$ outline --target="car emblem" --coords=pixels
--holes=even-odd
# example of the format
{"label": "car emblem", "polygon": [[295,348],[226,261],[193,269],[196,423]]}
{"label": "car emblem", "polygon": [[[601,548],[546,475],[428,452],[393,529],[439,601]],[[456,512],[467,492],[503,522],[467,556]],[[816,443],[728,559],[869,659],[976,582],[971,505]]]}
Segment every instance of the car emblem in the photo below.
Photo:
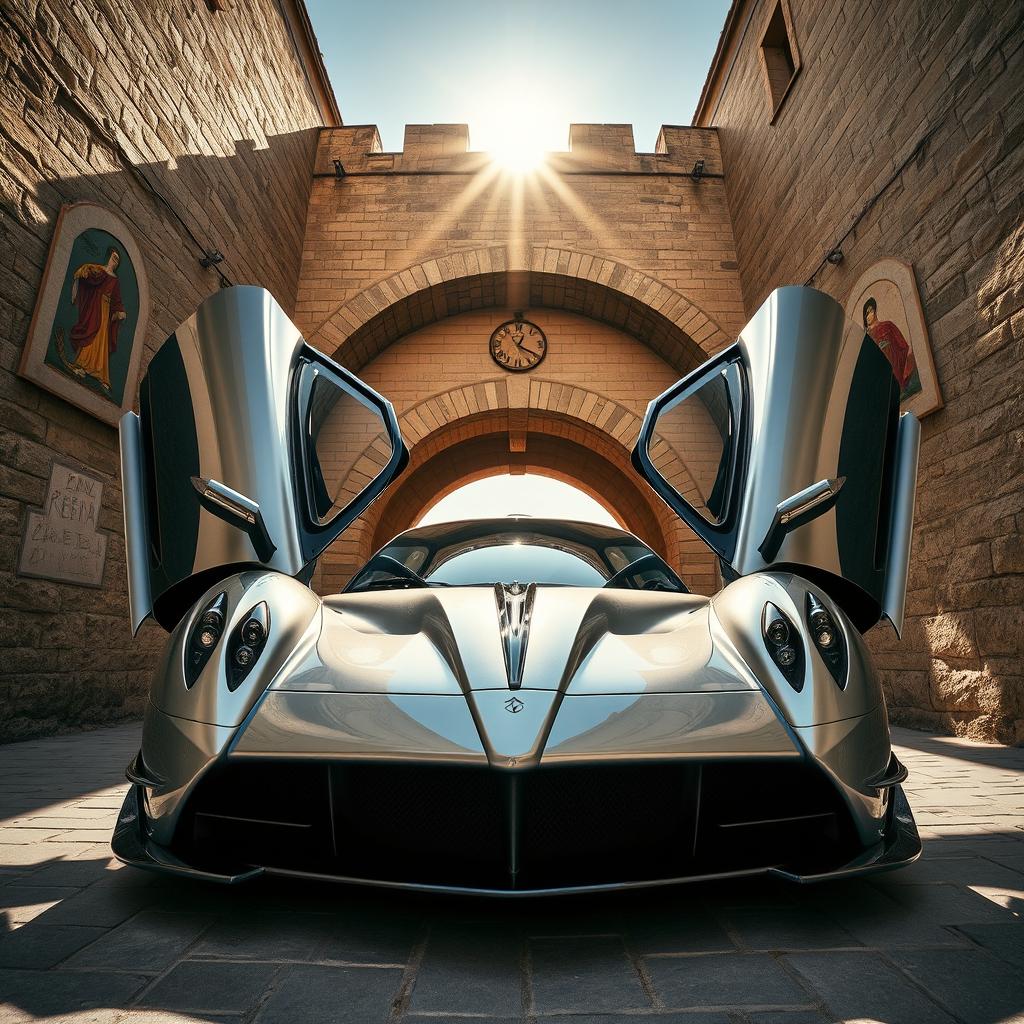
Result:
{"label": "car emblem", "polygon": [[507,711],[515,715],[524,709],[525,705],[523,701],[516,697],[512,697],[504,702],[504,706]]}

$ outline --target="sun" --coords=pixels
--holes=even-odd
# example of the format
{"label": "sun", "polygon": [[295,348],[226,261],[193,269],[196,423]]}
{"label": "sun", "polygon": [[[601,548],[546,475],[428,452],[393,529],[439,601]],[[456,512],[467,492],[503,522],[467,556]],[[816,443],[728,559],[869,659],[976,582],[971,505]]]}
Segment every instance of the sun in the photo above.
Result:
{"label": "sun", "polygon": [[503,170],[512,174],[523,175],[536,171],[545,161],[546,151],[542,145],[527,135],[510,132],[507,137],[503,137],[497,144],[488,150],[495,163]]}
{"label": "sun", "polygon": [[477,115],[471,121],[472,149],[489,152],[497,167],[509,174],[526,175],[539,169],[546,159],[548,152],[560,148],[559,141],[565,137],[568,125],[552,115],[551,104],[540,94],[523,90],[514,94],[500,93],[479,97]]}

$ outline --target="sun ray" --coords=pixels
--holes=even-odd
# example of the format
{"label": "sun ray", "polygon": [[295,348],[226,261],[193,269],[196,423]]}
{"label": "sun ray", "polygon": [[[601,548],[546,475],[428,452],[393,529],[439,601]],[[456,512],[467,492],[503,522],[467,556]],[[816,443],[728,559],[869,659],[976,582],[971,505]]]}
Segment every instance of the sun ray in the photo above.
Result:
{"label": "sun ray", "polygon": [[628,248],[623,242],[618,232],[605,221],[592,209],[585,205],[575,190],[568,188],[555,169],[545,164],[538,169],[538,178],[551,189],[561,204],[570,209],[595,239],[601,239],[602,246],[610,249],[621,250]]}
{"label": "sun ray", "polygon": [[495,163],[484,163],[462,190],[453,200],[443,215],[434,217],[424,232],[409,240],[410,249],[416,252],[418,258],[428,255],[433,245],[451,228],[456,224],[457,220],[468,207],[488,186],[499,183],[500,169]]}

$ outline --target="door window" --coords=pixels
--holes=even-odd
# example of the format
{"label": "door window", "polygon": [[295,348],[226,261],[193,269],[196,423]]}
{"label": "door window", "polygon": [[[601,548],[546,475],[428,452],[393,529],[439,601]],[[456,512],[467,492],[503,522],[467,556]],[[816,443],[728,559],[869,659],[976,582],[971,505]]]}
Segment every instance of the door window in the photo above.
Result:
{"label": "door window", "polygon": [[306,451],[310,502],[312,518],[317,525],[327,525],[343,510],[347,508],[385,471],[395,452],[384,417],[379,409],[340,381],[321,373],[316,373],[310,388],[305,417]]}
{"label": "door window", "polygon": [[655,417],[646,450],[653,468],[673,492],[683,498],[704,521],[713,525],[723,525],[729,513],[730,499],[737,458],[740,381],[738,368],[733,362],[710,372],[669,400]]}

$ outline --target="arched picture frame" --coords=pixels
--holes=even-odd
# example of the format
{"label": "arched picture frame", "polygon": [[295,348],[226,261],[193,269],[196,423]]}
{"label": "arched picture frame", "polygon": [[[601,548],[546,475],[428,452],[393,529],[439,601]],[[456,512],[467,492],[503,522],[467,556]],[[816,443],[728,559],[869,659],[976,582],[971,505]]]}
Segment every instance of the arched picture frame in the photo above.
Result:
{"label": "arched picture frame", "polygon": [[854,284],[845,307],[847,317],[862,325],[889,360],[901,388],[901,410],[912,412],[920,419],[941,408],[943,401],[934,364],[926,322],[913,269],[910,264],[891,258],[884,258],[869,267]]}
{"label": "arched picture frame", "polygon": [[135,399],[149,305],[148,283],[141,254],[126,224],[110,210],[89,201],[62,206],[56,225],[29,330],[28,338],[18,369],[20,375],[114,427],[124,411],[131,409]]}

